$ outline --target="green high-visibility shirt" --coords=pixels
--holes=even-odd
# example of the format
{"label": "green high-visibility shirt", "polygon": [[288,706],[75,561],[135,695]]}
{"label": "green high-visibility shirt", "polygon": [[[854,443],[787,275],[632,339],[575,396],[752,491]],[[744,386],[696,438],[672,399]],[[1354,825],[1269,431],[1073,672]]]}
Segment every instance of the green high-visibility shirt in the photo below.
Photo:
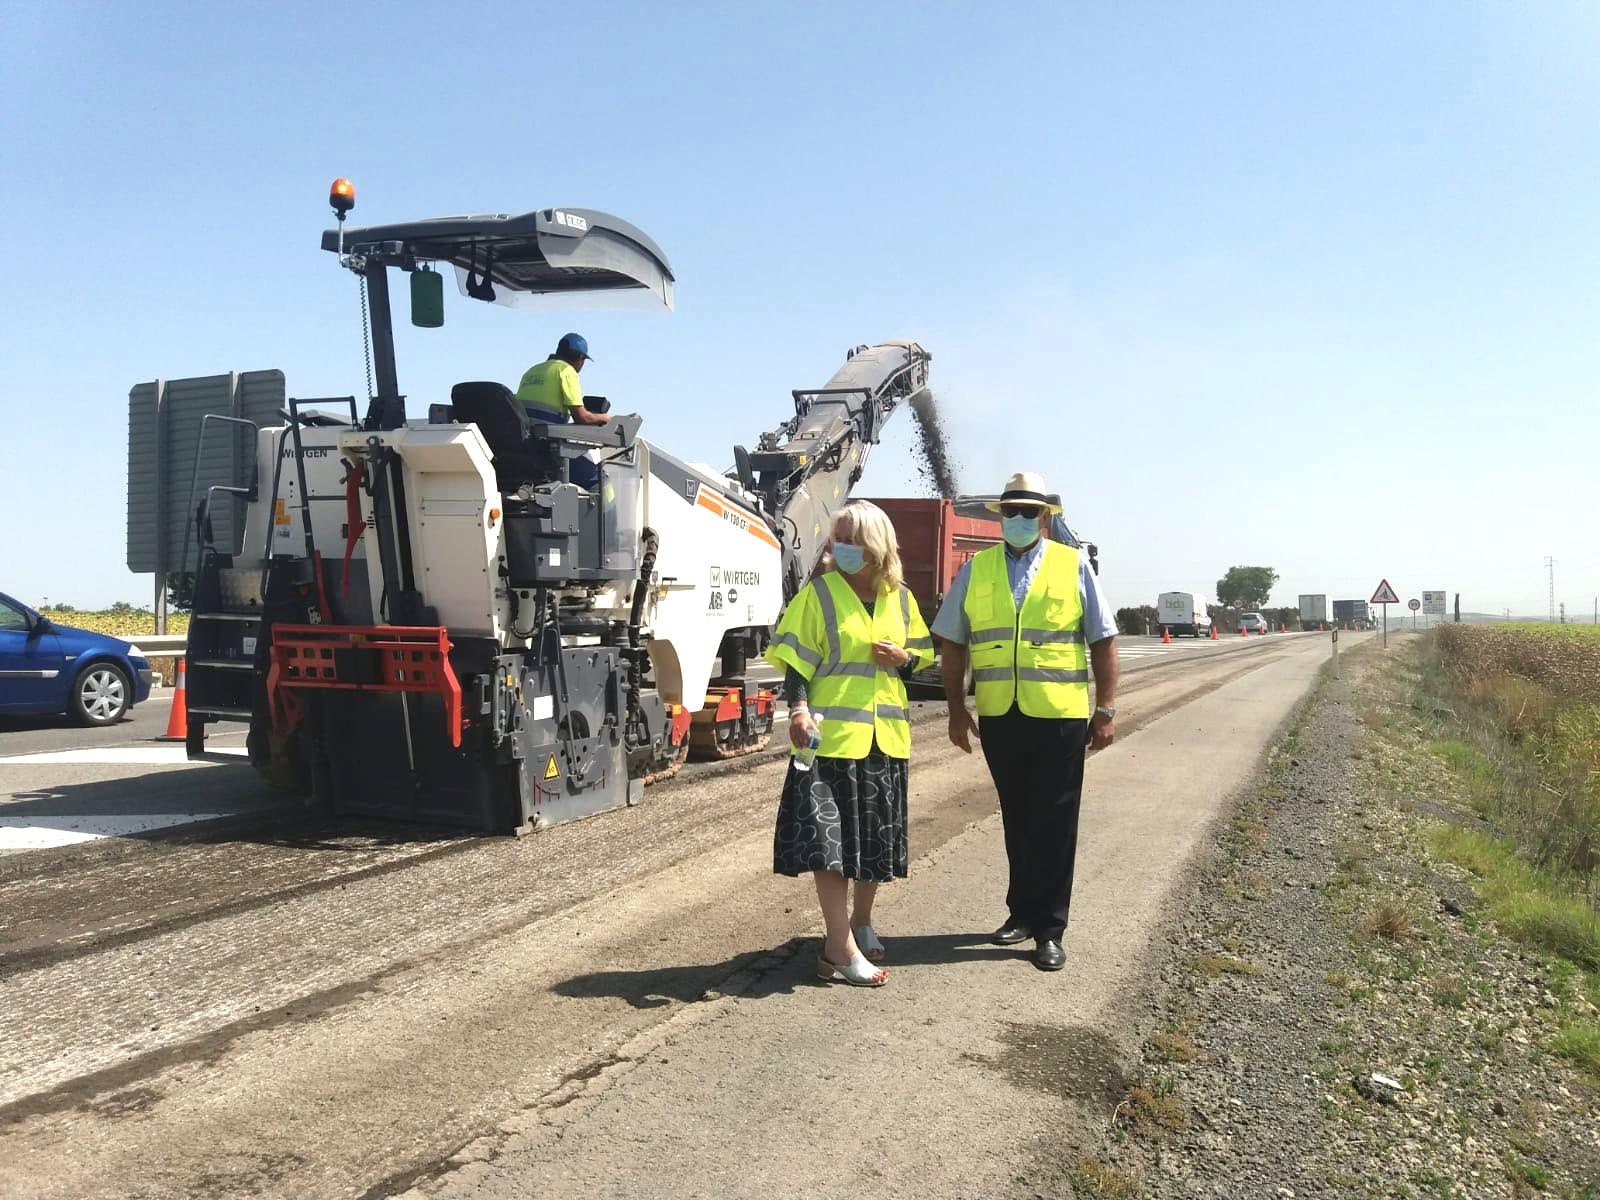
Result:
{"label": "green high-visibility shirt", "polygon": [[569,409],[582,408],[583,402],[578,373],[569,363],[552,357],[530,368],[523,376],[516,393],[517,399],[528,409],[538,409],[554,416],[559,420],[567,418]]}

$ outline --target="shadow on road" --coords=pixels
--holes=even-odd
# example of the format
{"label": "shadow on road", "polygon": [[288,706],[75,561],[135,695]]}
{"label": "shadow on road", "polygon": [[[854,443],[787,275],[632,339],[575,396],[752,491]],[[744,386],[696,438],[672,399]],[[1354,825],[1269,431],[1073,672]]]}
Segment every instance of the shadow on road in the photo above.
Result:
{"label": "shadow on road", "polygon": [[[772,950],[747,952],[712,964],[689,964],[641,970],[598,971],[572,977],[553,986],[554,993],[569,998],[618,998],[640,1009],[699,1001],[709,992],[731,990],[744,999],[763,999],[773,995],[791,993],[797,985],[834,986],[815,977],[814,965],[821,946],[818,938],[795,938]],[[884,967],[945,966],[990,959],[1001,960],[1023,957],[1019,949],[990,946],[986,932],[885,938],[888,955]],[[739,987],[736,977],[746,970],[758,972],[748,987]]]}

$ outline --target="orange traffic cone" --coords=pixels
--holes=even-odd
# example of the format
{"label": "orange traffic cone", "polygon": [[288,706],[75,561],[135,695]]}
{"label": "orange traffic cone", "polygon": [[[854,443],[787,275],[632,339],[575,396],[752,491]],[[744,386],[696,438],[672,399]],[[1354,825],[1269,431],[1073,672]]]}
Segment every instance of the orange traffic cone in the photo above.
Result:
{"label": "orange traffic cone", "polygon": [[1213,623],[1210,628],[1209,636],[1211,640],[1219,640],[1219,635],[1215,623]]}
{"label": "orange traffic cone", "polygon": [[1280,622],[1279,633],[1286,633],[1287,631],[1285,623]]}
{"label": "orange traffic cone", "polygon": [[1242,637],[1248,637],[1248,630],[1241,625],[1239,628],[1239,632]]}
{"label": "orange traffic cone", "polygon": [[1162,629],[1162,639],[1163,644],[1171,644],[1172,640],[1169,627],[1163,626]]}
{"label": "orange traffic cone", "polygon": [[166,732],[159,740],[184,741],[187,737],[186,659],[180,657],[177,661],[177,683],[170,711]]}

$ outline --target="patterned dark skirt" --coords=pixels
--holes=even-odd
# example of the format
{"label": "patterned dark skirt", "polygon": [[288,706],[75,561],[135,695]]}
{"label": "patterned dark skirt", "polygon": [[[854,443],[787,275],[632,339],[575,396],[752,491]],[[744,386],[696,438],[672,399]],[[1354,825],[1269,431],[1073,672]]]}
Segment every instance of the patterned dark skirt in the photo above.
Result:
{"label": "patterned dark skirt", "polygon": [[865,882],[886,882],[908,876],[907,796],[908,792],[908,761],[887,756],[875,744],[867,757],[860,760],[817,757],[810,772],[800,772],[790,765],[781,796],[774,839],[774,873],[794,876],[821,870],[838,871],[847,878]]}

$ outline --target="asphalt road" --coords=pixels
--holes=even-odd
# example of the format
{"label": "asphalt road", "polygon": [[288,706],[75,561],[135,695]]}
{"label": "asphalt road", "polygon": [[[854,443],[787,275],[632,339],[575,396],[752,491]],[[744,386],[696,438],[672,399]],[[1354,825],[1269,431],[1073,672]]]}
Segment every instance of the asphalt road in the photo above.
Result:
{"label": "asphalt road", "polygon": [[[301,808],[301,799],[272,790],[243,762],[189,763],[180,744],[159,741],[166,728],[173,692],[162,688],[119,725],[95,729],[78,727],[65,717],[11,718],[0,724],[0,856],[188,827],[199,823],[256,818],[274,820]],[[1206,662],[1217,656],[1260,653],[1307,635],[1207,640],[1181,639],[1169,645],[1156,638],[1118,638],[1122,669],[1130,678],[1143,671]],[[208,738],[207,748],[242,756],[244,727],[220,724]],[[723,769],[723,764],[689,764],[678,778],[690,779]],[[763,665],[752,672],[754,679],[776,685],[776,674]],[[769,753],[782,755],[779,743]]]}
{"label": "asphalt road", "polygon": [[[657,1040],[710,989],[814,997],[802,961],[816,920],[808,883],[770,875],[771,810],[784,767],[776,752],[691,773],[647,792],[645,804],[519,839],[458,837],[445,830],[318,820],[300,813],[0,857],[0,1196],[386,1196],[420,1181],[456,1188],[450,1161],[463,1147],[530,1148],[505,1131],[547,1113]],[[1315,673],[1324,653],[1307,639],[1283,637],[1173,647],[1128,660],[1118,744],[1103,760],[1128,774],[1126,813],[1104,849],[1108,863],[1136,863],[1150,893],[1123,897],[1129,912],[1152,913],[1193,838]],[[913,886],[891,888],[902,930],[923,926],[925,967],[958,952],[949,928],[986,929],[996,919],[994,800],[980,759],[962,756],[943,739],[938,708],[919,711],[912,800]],[[245,787],[246,767],[155,768],[141,788]],[[746,1047],[784,1067],[784,1038],[755,1028]],[[508,1186],[554,1184],[550,1159],[535,1155]],[[0,763],[0,777],[84,767]],[[647,1103],[664,1112],[675,1102],[669,1070]],[[1145,927],[1123,920],[1119,941],[1133,955]],[[717,1130],[679,1121],[684,1146]],[[671,1194],[698,1195],[693,1175],[677,1177]],[[1090,777],[1113,779],[1097,755]],[[111,797],[129,785],[100,780]]]}
{"label": "asphalt road", "polygon": [[0,756],[108,747],[149,742],[164,733],[168,720],[173,689],[156,688],[147,701],[134,707],[128,717],[114,725],[99,727],[82,727],[64,715],[42,716],[0,716]]}

